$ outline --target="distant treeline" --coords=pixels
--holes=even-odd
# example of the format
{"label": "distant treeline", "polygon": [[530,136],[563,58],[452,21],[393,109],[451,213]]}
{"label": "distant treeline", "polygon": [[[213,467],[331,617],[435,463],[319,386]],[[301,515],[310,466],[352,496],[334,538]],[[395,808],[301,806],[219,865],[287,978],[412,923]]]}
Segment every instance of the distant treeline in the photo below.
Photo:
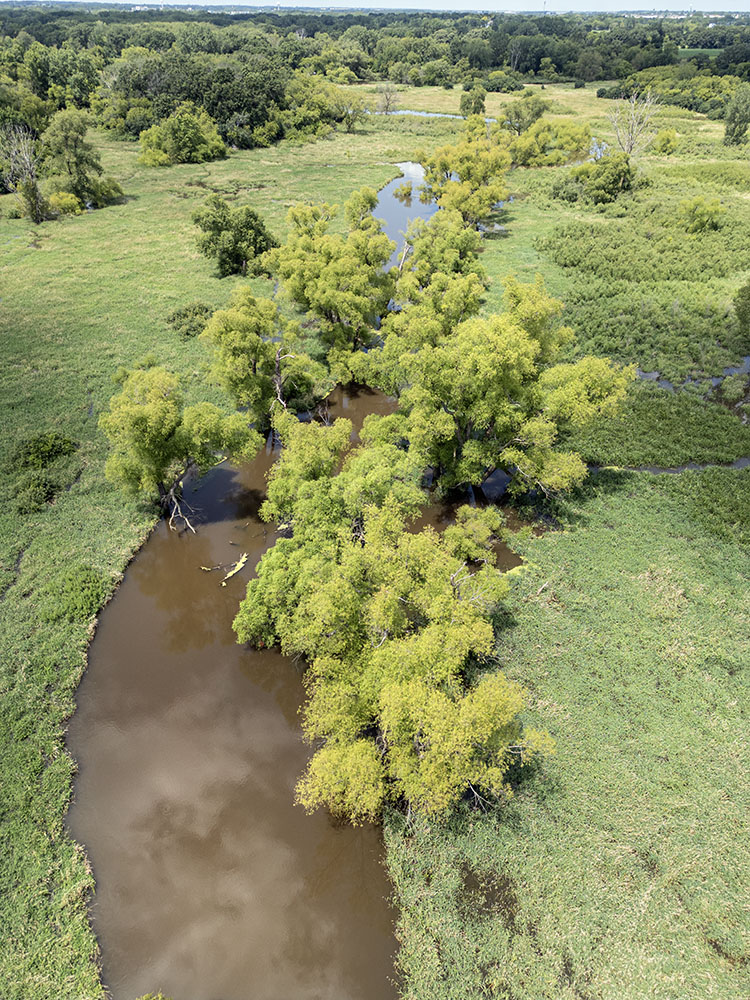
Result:
{"label": "distant treeline", "polygon": [[489,91],[512,91],[529,81],[619,81],[615,94],[649,85],[675,103],[719,117],[740,80],[750,80],[750,14],[666,19],[605,15],[533,16],[520,15],[364,13],[253,13],[230,15],[207,11],[127,11],[18,6],[0,10],[0,120],[19,122],[39,132],[60,108],[90,109],[97,124],[129,139],[170,116],[179,105],[189,101],[212,116],[224,141],[237,146],[265,145],[287,134],[316,132],[316,121],[339,120],[344,110],[330,107],[333,92],[327,85],[384,80],[397,84],[482,87]]}

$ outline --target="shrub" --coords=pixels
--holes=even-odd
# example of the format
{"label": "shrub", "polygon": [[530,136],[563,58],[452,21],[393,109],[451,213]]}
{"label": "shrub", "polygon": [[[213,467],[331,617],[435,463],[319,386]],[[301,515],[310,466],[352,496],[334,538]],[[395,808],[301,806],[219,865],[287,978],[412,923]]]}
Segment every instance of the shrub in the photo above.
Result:
{"label": "shrub", "polygon": [[750,333],[750,281],[747,281],[736,293],[733,300],[733,305],[737,319],[743,332]]}
{"label": "shrub", "polygon": [[574,89],[582,89],[586,87],[585,81],[584,81],[580,79],[576,79],[574,82]]}
{"label": "shrub", "polygon": [[15,503],[15,508],[18,513],[23,515],[37,512],[54,499],[60,488],[60,484],[41,470],[33,470],[20,478],[17,485]]}
{"label": "shrub", "polygon": [[738,403],[744,398],[748,382],[747,376],[740,374],[725,377],[721,385],[721,394],[723,399],[729,404],[734,405]]}
{"label": "shrub", "polygon": [[623,152],[604,156],[596,162],[588,162],[571,170],[567,176],[552,187],[552,196],[572,202],[582,198],[595,204],[604,204],[613,202],[622,192],[632,190],[635,173],[630,163],[628,155]]}
{"label": "shrub", "polygon": [[673,153],[677,148],[677,132],[673,129],[660,129],[657,133],[653,142],[652,149],[657,153],[667,155]]}
{"label": "shrub", "polygon": [[160,125],[155,125],[140,134],[142,153],[138,161],[148,166],[165,166],[177,163],[198,163],[226,157],[226,147],[219,135],[216,124],[207,113],[190,102],[183,102]]}
{"label": "shrub", "polygon": [[194,302],[171,312],[167,318],[167,322],[182,339],[191,339],[201,334],[205,328],[207,322],[214,310],[203,302]]}
{"label": "shrub", "polygon": [[701,196],[697,196],[691,199],[686,199],[680,202],[680,210],[685,228],[688,233],[699,233],[709,230],[717,230],[720,226],[722,218],[726,211],[717,197],[709,200]]}
{"label": "shrub", "polygon": [[81,203],[75,195],[69,192],[61,191],[52,194],[48,201],[49,210],[56,215],[79,215],[82,211]]}
{"label": "shrub", "polygon": [[44,469],[59,457],[72,454],[78,447],[78,443],[54,431],[41,434],[21,442],[14,453],[13,459],[15,466],[24,469]]}

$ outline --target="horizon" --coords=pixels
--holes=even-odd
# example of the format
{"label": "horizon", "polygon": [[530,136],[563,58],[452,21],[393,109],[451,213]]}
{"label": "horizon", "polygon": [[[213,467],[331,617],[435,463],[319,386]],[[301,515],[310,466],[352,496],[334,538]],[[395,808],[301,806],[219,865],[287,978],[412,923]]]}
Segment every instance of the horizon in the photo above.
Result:
{"label": "horizon", "polygon": [[246,0],[240,3],[200,2],[193,0],[171,0],[161,3],[150,0],[101,0],[101,4],[93,0],[0,0],[3,6],[51,6],[121,7],[131,10],[166,10],[177,8],[231,13],[258,10],[324,12],[335,10],[364,13],[401,12],[405,14],[418,13],[473,13],[542,15],[547,14],[627,14],[633,16],[655,17],[660,14],[692,16],[703,14],[739,15],[750,13],[750,1],[728,9],[722,0],[710,0],[699,7],[686,6],[681,0],[667,0],[651,7],[642,5],[642,0],[623,4],[622,0],[593,4],[585,0],[546,0],[540,5],[538,0],[502,8],[478,5],[474,0],[415,3],[409,5],[383,0],[373,5],[365,5],[347,0],[330,0],[326,3],[317,5],[306,0],[286,0],[280,3]]}

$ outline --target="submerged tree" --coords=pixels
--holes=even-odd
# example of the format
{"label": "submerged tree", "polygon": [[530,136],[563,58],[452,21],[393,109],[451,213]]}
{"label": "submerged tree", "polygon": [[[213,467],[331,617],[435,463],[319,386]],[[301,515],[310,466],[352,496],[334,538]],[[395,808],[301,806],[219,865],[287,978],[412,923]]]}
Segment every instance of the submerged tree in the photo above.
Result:
{"label": "submerged tree", "polygon": [[306,353],[297,327],[282,323],[276,304],[270,300],[254,297],[248,288],[239,288],[234,292],[228,309],[215,311],[201,336],[213,347],[212,375],[229,394],[237,406],[247,408],[252,422],[261,427],[268,426],[274,406],[308,409],[333,388],[326,369]]}
{"label": "submerged tree", "polygon": [[298,789],[298,799],[308,810],[323,805],[356,823],[377,818],[386,802],[401,802],[430,816],[445,812],[468,791],[478,796],[510,794],[506,776],[511,761],[527,761],[551,750],[551,740],[544,734],[524,730],[517,716],[524,702],[520,688],[494,672],[469,685],[467,667],[489,660],[494,642],[490,614],[507,591],[507,582],[494,566],[492,539],[502,528],[498,512],[461,509],[457,524],[440,536],[431,528],[416,534],[405,531],[405,521],[416,513],[422,500],[420,466],[399,446],[369,439],[346,455],[340,472],[335,472],[350,446],[350,422],[341,420],[330,427],[298,424],[286,415],[277,424],[285,448],[269,479],[268,500],[261,513],[291,528],[291,537],[280,540],[263,559],[234,623],[239,641],[280,645],[283,651],[308,658],[305,734],[319,746]]}
{"label": "submerged tree", "polygon": [[385,266],[396,245],[382,232],[381,225],[371,214],[377,202],[377,192],[365,187],[351,196],[344,208],[349,230],[345,236],[330,233],[329,228],[337,209],[328,205],[298,205],[289,210],[288,219],[291,231],[285,245],[269,254],[270,267],[278,276],[285,289],[295,303],[319,321],[324,342],[329,350],[329,360],[340,366],[339,372],[345,373],[350,352],[370,343],[374,329],[393,295],[395,277]]}
{"label": "submerged tree", "polygon": [[251,459],[262,444],[261,436],[250,427],[245,417],[238,413],[225,415],[213,404],[199,403],[185,408],[177,377],[161,367],[133,371],[127,378],[120,393],[111,398],[109,411],[101,416],[99,423],[109,440],[112,450],[105,467],[107,478],[133,493],[157,494],[163,512],[172,528],[179,519],[193,531],[182,496],[182,480],[192,470],[204,470],[214,464],[218,455],[225,454],[240,459]]}

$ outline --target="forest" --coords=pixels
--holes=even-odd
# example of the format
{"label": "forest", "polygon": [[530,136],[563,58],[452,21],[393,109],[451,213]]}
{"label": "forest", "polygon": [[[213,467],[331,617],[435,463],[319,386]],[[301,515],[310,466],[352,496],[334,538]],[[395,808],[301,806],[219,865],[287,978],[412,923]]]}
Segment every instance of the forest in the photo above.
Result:
{"label": "forest", "polygon": [[[0,995],[4,999],[241,1000],[254,973],[258,998],[279,996],[414,1000],[739,997],[749,993],[747,687],[750,658],[750,14],[665,16],[181,10],[6,3],[0,7],[0,204],[3,439],[0,443],[0,788]],[[285,866],[277,887],[298,915],[277,918],[293,943],[309,908],[320,953],[299,970],[292,942],[279,956],[243,926],[277,919],[254,895],[252,876],[272,838],[259,824],[269,801],[293,807],[295,835],[335,859],[310,875]],[[187,780],[215,751],[222,767],[241,767],[221,746],[236,727],[239,748],[261,738],[232,714],[284,684],[285,740],[253,764],[254,798],[223,801],[218,771],[193,793]],[[198,795],[257,836],[230,874],[204,842],[230,840],[234,826],[197,834]],[[209,910],[202,924],[161,911],[151,889],[168,898],[205,863]],[[383,957],[344,967],[368,949],[345,931],[359,920],[383,923]],[[112,695],[96,701],[112,648],[134,643]],[[159,753],[178,708],[188,716],[173,775]],[[120,844],[120,824],[154,863],[149,888]],[[374,903],[354,904],[356,885],[384,867],[388,880]],[[244,936],[231,961],[211,953],[235,930]],[[315,911],[338,871],[346,895]],[[341,859],[374,850],[367,877]],[[154,800],[135,809],[131,782],[140,780]],[[247,879],[247,899],[230,906],[232,879]],[[108,753],[113,759],[94,799],[92,778]],[[98,812],[103,842],[78,825]],[[95,752],[76,722],[104,734]],[[128,770],[132,741],[147,761]],[[200,758],[190,729],[209,733]],[[120,928],[138,925],[144,951]],[[183,783],[182,814],[169,796]],[[122,854],[117,879],[105,858]]]}

